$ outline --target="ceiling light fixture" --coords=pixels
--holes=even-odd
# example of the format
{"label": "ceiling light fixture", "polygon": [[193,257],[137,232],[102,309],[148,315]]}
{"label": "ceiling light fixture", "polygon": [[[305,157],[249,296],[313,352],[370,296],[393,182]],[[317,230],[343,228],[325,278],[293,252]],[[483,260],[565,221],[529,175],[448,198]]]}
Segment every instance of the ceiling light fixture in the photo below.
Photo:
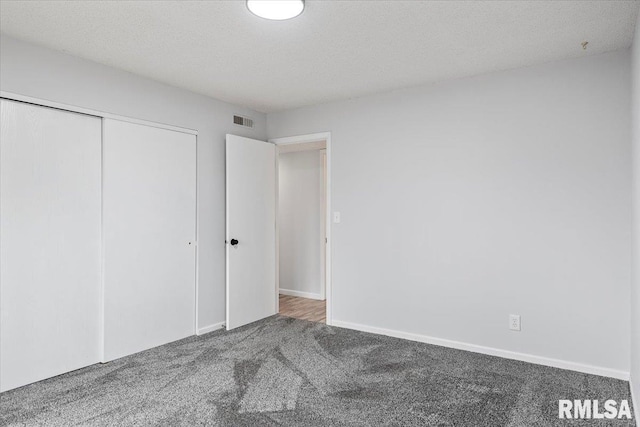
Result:
{"label": "ceiling light fixture", "polygon": [[301,14],[304,9],[304,0],[246,0],[247,8],[255,15],[266,19],[275,20],[284,20],[293,18]]}

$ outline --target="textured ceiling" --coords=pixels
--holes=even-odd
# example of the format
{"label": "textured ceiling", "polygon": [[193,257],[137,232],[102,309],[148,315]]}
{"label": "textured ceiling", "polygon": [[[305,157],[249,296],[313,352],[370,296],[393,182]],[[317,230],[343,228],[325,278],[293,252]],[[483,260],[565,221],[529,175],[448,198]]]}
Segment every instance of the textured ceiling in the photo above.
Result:
{"label": "textured ceiling", "polygon": [[[267,112],[359,96],[437,81],[554,60],[600,53],[630,46],[640,2],[636,1],[330,1],[308,0],[303,15],[288,21],[269,21],[253,16],[246,8],[243,0],[231,1],[1,1],[0,6],[0,30],[11,36],[59,50],[223,100]],[[580,45],[583,41],[589,42],[586,52]]]}

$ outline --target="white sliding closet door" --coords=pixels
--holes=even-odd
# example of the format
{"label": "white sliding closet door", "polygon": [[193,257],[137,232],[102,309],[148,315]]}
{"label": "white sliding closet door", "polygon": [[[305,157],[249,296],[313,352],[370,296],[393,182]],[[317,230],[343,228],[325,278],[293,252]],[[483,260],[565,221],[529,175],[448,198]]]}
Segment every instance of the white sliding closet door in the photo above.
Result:
{"label": "white sliding closet door", "polygon": [[114,120],[104,119],[103,164],[104,300],[104,319],[105,335],[104,360],[108,361],[186,337],[195,334],[196,178],[196,139],[194,135]]}
{"label": "white sliding closet door", "polygon": [[100,250],[101,168],[101,118],[1,99],[0,185],[0,391],[4,391],[96,363],[100,360]]}

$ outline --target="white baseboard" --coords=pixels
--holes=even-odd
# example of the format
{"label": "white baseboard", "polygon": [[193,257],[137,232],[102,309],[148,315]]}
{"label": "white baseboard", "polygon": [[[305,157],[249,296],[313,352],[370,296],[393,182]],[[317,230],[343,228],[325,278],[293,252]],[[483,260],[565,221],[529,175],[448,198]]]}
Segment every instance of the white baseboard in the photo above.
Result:
{"label": "white baseboard", "polygon": [[224,322],[220,322],[201,328],[200,327],[197,331],[197,336],[201,335],[218,330],[224,327],[226,322],[222,321]]}
{"label": "white baseboard", "polygon": [[326,298],[323,298],[321,294],[317,293],[303,292],[302,291],[290,290],[280,288],[279,293],[283,295],[293,296],[307,298],[317,300],[323,300]]}
{"label": "white baseboard", "polygon": [[629,372],[607,368],[583,364],[562,360],[532,355],[456,341],[438,338],[412,333],[398,331],[364,325],[336,320],[333,320],[332,325],[335,326],[399,338],[462,350],[495,356],[563,369],[624,380],[629,381]]}

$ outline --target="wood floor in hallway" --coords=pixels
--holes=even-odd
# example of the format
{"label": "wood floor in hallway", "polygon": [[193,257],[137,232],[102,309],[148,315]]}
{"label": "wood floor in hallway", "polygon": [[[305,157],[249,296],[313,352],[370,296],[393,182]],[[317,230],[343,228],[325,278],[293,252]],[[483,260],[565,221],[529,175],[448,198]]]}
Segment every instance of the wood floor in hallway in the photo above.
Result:
{"label": "wood floor in hallway", "polygon": [[280,307],[279,314],[285,316],[320,323],[326,323],[326,301],[322,300],[318,300],[279,294],[279,301]]}

